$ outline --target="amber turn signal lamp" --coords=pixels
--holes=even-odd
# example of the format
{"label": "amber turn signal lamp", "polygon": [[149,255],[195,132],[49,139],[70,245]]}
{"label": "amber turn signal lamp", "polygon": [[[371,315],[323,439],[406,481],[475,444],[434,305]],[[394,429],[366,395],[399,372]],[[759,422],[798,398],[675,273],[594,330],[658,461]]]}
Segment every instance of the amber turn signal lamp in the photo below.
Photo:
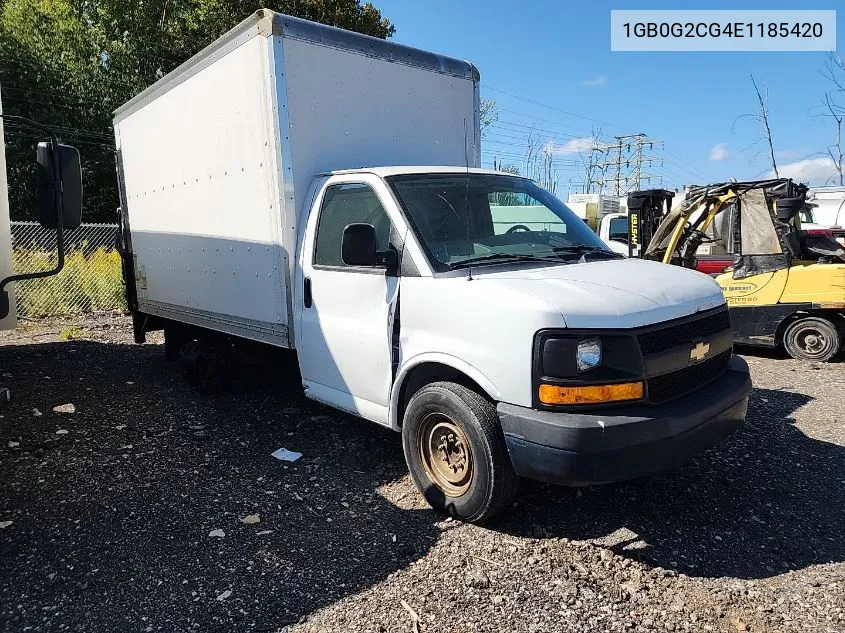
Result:
{"label": "amber turn signal lamp", "polygon": [[602,385],[580,386],[560,386],[545,384],[541,384],[539,388],[539,399],[541,403],[549,405],[594,404],[642,399],[644,392],[643,381],[636,382]]}

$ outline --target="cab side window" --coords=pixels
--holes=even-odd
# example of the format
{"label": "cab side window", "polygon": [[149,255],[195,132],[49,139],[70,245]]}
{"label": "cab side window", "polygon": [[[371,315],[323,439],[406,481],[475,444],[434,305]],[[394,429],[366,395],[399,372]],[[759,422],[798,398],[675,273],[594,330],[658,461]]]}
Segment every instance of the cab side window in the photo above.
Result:
{"label": "cab side window", "polygon": [[314,265],[338,267],[346,267],[341,258],[341,245],[343,232],[347,225],[359,223],[374,225],[376,236],[376,245],[378,250],[387,250],[389,243],[391,223],[377,196],[370,186],[363,184],[351,183],[334,185],[327,188],[323,200],[316,233],[314,260]]}

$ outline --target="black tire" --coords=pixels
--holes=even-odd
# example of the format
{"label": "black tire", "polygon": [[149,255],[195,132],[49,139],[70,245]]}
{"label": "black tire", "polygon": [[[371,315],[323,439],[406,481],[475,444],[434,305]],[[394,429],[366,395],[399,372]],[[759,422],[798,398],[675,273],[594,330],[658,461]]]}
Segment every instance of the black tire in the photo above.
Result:
{"label": "black tire", "polygon": [[828,320],[820,317],[806,317],[795,321],[786,328],[783,337],[783,343],[786,350],[793,358],[800,360],[823,362],[829,360],[839,351],[841,344],[840,334],[835,325]]}
{"label": "black tire", "polygon": [[[448,382],[435,382],[423,387],[411,398],[405,413],[402,431],[405,459],[414,482],[431,506],[440,513],[468,522],[483,521],[509,507],[518,489],[519,478],[513,470],[495,409],[492,404],[475,392],[463,386]],[[432,451],[423,448],[433,444],[434,431],[430,436],[428,429],[433,425],[432,420],[443,420],[455,426],[467,441],[469,457],[468,480],[459,484],[466,488],[458,492],[441,485],[432,474],[431,460],[427,461],[425,455],[433,456]],[[447,462],[443,452],[439,461]],[[434,469],[444,467],[439,463]]]}
{"label": "black tire", "polygon": [[164,327],[164,340],[165,358],[166,362],[174,362],[179,361],[183,345],[189,341],[180,328],[174,326]]}
{"label": "black tire", "polygon": [[219,394],[227,390],[230,380],[230,368],[226,350],[221,346],[214,346],[195,341],[184,345],[180,360],[183,365],[187,382],[198,392],[205,395],[214,395]]}

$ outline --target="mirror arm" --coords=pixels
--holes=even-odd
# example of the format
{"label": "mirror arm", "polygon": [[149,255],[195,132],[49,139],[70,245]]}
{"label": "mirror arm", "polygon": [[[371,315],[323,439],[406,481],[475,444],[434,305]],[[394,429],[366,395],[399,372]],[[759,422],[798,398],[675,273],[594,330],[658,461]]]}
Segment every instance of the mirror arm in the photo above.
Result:
{"label": "mirror arm", "polygon": [[384,266],[388,273],[395,273],[399,267],[399,256],[397,250],[391,245],[385,251],[376,251],[377,265]]}
{"label": "mirror arm", "polygon": [[0,280],[0,320],[8,315],[10,302],[7,295],[6,286],[11,282],[23,280],[41,278],[55,275],[63,269],[65,261],[65,250],[63,228],[63,208],[62,181],[59,171],[58,140],[54,133],[48,128],[27,118],[14,115],[0,114],[3,121],[25,127],[30,127],[42,132],[49,137],[52,149],[54,198],[57,215],[56,222],[57,250],[57,264],[53,269],[42,271],[12,275]]}

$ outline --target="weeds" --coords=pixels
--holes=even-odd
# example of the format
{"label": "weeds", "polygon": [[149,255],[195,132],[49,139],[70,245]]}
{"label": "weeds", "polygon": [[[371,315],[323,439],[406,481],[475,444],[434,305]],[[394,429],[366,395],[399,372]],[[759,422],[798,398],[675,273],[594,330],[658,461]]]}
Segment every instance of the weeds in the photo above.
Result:
{"label": "weeds", "polygon": [[[98,248],[86,254],[82,249],[66,255],[64,268],[58,275],[37,279],[15,282],[18,315],[28,317],[36,317],[94,312],[125,307],[124,289],[121,272],[121,260],[117,251]],[[16,272],[27,272],[51,269],[55,264],[55,253],[36,249],[13,249],[13,265]]]}
{"label": "weeds", "polygon": [[62,330],[59,334],[59,338],[63,341],[78,340],[90,336],[91,332],[84,328],[74,325],[70,325]]}

